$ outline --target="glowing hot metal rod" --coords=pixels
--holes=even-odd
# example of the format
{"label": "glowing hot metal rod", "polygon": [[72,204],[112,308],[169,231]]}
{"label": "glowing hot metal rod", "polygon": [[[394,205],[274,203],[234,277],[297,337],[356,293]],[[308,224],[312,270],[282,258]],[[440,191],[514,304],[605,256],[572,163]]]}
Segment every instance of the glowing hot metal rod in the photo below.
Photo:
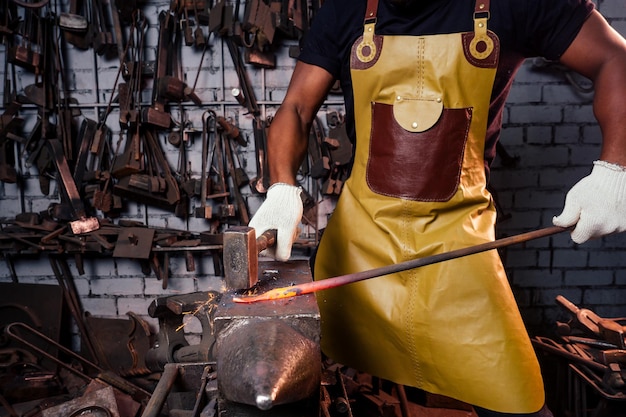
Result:
{"label": "glowing hot metal rod", "polygon": [[571,229],[553,226],[476,245],[435,255],[429,256],[369,270],[291,286],[273,289],[257,295],[234,297],[233,301],[237,303],[250,303],[282,299],[334,288],[352,283],[437,263],[508,246],[547,236],[553,235]]}

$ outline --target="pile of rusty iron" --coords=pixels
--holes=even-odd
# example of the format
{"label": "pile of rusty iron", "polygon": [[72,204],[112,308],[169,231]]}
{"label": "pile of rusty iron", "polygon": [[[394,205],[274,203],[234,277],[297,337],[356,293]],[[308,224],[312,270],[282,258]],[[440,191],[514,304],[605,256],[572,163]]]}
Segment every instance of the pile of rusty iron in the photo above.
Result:
{"label": "pile of rusty iron", "polygon": [[599,412],[609,407],[616,402],[623,411],[626,398],[626,318],[605,318],[586,308],[580,308],[562,295],[556,297],[557,304],[570,316],[568,322],[557,322],[557,338],[534,337],[532,341],[537,350],[559,360],[566,366],[567,370],[558,376],[559,384],[554,391],[561,391],[559,401],[565,403],[554,406],[566,409],[575,416],[587,416],[593,406],[597,415],[605,415]]}
{"label": "pile of rusty iron", "polygon": [[[66,288],[71,282],[64,280],[59,286],[38,284],[0,283],[0,415],[13,417],[22,416],[70,416],[79,409],[83,414],[89,411],[95,415],[135,416],[150,397],[150,372],[145,365],[144,356],[151,344],[152,336],[147,323],[136,314],[128,313],[129,319],[97,318],[77,309],[75,292]],[[81,347],[75,350],[68,348],[72,343],[70,314],[80,333]],[[67,267],[54,261],[53,265],[57,273],[64,275]]]}

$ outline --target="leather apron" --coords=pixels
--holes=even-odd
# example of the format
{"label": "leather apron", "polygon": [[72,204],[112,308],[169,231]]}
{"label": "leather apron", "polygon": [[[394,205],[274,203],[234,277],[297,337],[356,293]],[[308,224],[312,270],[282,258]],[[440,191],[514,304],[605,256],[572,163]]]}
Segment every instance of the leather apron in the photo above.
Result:
{"label": "leather apron", "polygon": [[[352,47],[351,64],[357,138],[354,165],[319,245],[314,274],[316,280],[361,271],[479,244],[494,239],[495,207],[487,189],[483,155],[490,98],[499,54],[498,36],[487,30],[489,1],[477,1],[473,32],[423,36],[382,36],[374,34],[378,0],[369,0],[363,34]],[[544,391],[539,366],[497,252],[491,251],[399,273],[380,277],[317,293],[322,320],[322,348],[325,354],[340,363],[403,385],[413,386],[498,412],[533,413],[544,405]]]}

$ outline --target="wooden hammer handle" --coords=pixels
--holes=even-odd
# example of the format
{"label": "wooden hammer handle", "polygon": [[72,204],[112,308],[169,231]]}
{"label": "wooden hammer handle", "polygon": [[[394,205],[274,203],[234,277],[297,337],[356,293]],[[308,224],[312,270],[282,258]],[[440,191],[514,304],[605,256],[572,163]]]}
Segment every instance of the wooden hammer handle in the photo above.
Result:
{"label": "wooden hammer handle", "polygon": [[266,249],[275,245],[276,243],[277,229],[269,229],[264,232],[256,238],[257,249],[259,253],[260,252]]}

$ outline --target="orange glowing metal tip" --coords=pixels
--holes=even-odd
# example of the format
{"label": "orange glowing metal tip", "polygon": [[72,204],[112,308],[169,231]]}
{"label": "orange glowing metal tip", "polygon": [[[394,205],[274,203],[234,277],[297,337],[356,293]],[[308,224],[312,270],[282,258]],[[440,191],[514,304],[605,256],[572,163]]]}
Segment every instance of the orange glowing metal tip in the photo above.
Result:
{"label": "orange glowing metal tip", "polygon": [[553,226],[484,243],[469,247],[429,256],[369,270],[335,277],[292,286],[273,289],[261,294],[241,297],[234,297],[233,301],[237,303],[252,303],[260,301],[269,301],[292,297],[329,289],[360,281],[365,280],[441,262],[511,245],[525,242],[534,239],[548,236],[572,229],[572,227],[566,228]]}

